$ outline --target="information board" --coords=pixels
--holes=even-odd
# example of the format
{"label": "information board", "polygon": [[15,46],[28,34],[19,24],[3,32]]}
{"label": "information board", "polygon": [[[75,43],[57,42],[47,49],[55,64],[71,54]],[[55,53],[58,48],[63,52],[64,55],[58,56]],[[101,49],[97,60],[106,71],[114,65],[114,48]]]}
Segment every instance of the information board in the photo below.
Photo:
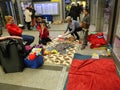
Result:
{"label": "information board", "polygon": [[59,7],[58,2],[53,2],[45,3],[37,2],[39,3],[34,3],[34,7],[36,11],[35,15],[58,15],[59,13]]}

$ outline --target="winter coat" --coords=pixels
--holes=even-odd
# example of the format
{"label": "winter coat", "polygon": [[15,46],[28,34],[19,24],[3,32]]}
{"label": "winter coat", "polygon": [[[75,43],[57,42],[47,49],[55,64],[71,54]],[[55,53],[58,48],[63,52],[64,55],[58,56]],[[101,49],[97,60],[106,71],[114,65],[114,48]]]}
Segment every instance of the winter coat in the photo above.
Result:
{"label": "winter coat", "polygon": [[31,22],[33,20],[31,18],[32,12],[30,12],[27,8],[24,13],[25,17],[25,21],[27,22]]}
{"label": "winter coat", "polygon": [[22,34],[22,29],[17,26],[17,25],[13,23],[14,24],[6,24],[6,28],[7,28],[9,34],[13,36],[21,36]]}
{"label": "winter coat", "polygon": [[40,34],[39,35],[39,36],[42,40],[44,37],[44,39],[49,37],[49,32],[47,28],[44,28],[44,30],[42,30],[41,26],[37,26],[37,28]]}

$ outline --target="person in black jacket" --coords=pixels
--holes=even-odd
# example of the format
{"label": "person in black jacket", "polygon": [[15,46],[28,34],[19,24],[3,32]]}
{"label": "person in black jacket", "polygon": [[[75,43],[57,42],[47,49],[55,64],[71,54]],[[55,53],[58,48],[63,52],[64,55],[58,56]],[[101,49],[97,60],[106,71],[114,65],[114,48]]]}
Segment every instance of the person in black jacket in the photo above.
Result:
{"label": "person in black jacket", "polygon": [[77,20],[77,10],[76,3],[74,2],[71,4],[70,15],[71,16],[73,20]]}
{"label": "person in black jacket", "polygon": [[76,8],[77,16],[79,19],[80,22],[80,18],[81,8],[79,3],[78,2]]}
{"label": "person in black jacket", "polygon": [[35,11],[36,13],[35,9],[34,9],[32,4],[30,4],[29,7],[29,11],[32,12],[31,18],[32,20],[32,25],[30,26],[34,27],[35,25]]}

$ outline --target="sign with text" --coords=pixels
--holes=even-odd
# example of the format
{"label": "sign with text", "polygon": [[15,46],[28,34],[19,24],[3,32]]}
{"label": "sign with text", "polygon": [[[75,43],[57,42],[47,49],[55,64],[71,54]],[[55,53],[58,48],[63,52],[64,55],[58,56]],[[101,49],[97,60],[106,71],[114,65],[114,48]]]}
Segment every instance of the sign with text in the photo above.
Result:
{"label": "sign with text", "polygon": [[34,3],[34,7],[36,11],[35,15],[58,15],[59,13],[59,6],[57,2],[53,2],[43,3],[37,2],[39,3]]}

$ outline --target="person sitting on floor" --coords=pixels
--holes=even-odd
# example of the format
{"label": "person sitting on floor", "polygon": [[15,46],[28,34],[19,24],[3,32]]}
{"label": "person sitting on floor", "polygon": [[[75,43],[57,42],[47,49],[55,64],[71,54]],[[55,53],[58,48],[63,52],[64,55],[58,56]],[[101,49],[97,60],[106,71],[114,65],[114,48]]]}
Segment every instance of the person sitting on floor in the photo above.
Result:
{"label": "person sitting on floor", "polygon": [[6,27],[8,31],[8,33],[12,36],[19,36],[23,38],[23,42],[24,41],[27,43],[24,45],[29,45],[33,43],[34,39],[34,36],[28,35],[22,35],[22,29],[20,28],[15,24],[12,16],[5,16],[6,22],[7,22]]}
{"label": "person sitting on floor", "polygon": [[46,22],[45,24],[44,22],[40,24],[42,25],[37,27],[37,28],[39,32],[39,44],[41,44],[45,45],[52,40],[49,38],[49,31],[47,27],[46,26]]}

